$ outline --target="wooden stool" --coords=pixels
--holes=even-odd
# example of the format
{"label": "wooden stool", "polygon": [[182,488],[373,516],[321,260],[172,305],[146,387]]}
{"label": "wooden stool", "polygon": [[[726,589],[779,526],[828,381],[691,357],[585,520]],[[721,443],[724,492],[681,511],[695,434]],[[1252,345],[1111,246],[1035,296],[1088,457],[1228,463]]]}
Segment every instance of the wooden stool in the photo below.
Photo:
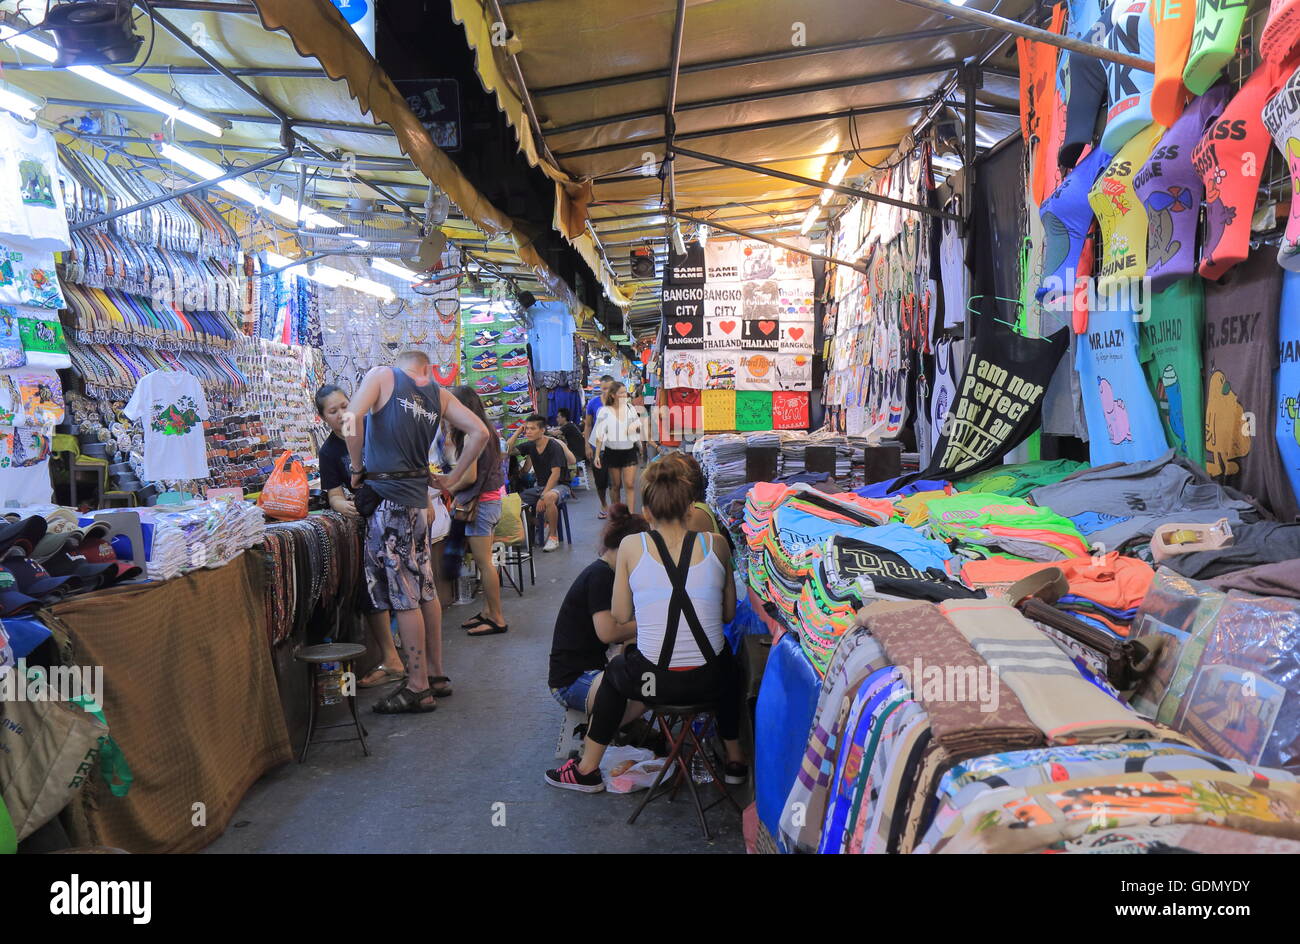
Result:
{"label": "wooden stool", "polygon": [[[740,809],[726,788],[723,771],[715,768],[711,758],[693,729],[697,719],[712,719],[715,709],[711,704],[685,705],[671,705],[662,704],[648,706],[670,746],[670,752],[654,783],[627,821],[632,824],[651,800],[668,793],[671,803],[684,781],[688,785],[705,839],[711,839],[704,812],[725,801],[729,802],[739,815]],[[697,752],[722,796],[706,806],[702,804],[695,782],[690,773],[690,762]],[[676,767],[672,783],[661,786],[668,769]],[[675,724],[681,724],[677,736],[671,732]]]}
{"label": "wooden stool", "polygon": [[[294,658],[307,664],[308,679],[309,715],[307,729],[298,763],[304,762],[315,732],[318,698],[316,690],[320,664],[339,663],[345,674],[352,673],[353,662],[367,652],[365,645],[353,643],[328,643],[299,648],[294,654]],[[354,674],[350,693],[346,693],[342,696],[346,701],[353,720],[322,725],[321,729],[354,726],[356,733],[354,737],[324,740],[318,743],[335,743],[359,740],[365,756],[370,756],[366,740],[367,733],[357,714],[355,698],[356,683]]]}

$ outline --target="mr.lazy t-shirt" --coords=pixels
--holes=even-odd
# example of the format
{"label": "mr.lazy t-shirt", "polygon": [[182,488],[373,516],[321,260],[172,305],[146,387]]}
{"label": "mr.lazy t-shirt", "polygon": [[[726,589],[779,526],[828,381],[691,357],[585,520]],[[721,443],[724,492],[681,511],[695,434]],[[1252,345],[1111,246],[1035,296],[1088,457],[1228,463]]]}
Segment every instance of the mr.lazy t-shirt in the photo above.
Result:
{"label": "mr.lazy t-shirt", "polygon": [[1204,465],[1204,404],[1202,382],[1201,337],[1204,315],[1203,281],[1196,277],[1188,277],[1153,295],[1148,305],[1149,318],[1139,325],[1139,358],[1143,363],[1167,439],[1177,452],[1199,465]]}
{"label": "mr.lazy t-shirt", "polygon": [[124,411],[127,416],[143,423],[145,440],[144,475],[149,481],[174,481],[204,478],[208,476],[203,423],[210,415],[202,387],[193,375],[180,371],[159,370],[142,377]]}
{"label": "mr.lazy t-shirt", "polygon": [[1082,388],[1084,409],[1088,428],[1090,461],[1095,466],[1116,462],[1138,462],[1154,459],[1165,453],[1167,446],[1157,410],[1138,359],[1138,336],[1132,309],[1105,307],[1090,313],[1087,333],[1079,338],[1076,362]]}
{"label": "mr.lazy t-shirt", "polygon": [[1286,521],[1295,515],[1295,500],[1288,480],[1282,469],[1275,438],[1267,429],[1274,416],[1274,371],[1277,366],[1279,305],[1283,272],[1270,253],[1254,253],[1220,282],[1205,285],[1205,331],[1204,344],[1206,467],[1211,475],[1259,500]]}

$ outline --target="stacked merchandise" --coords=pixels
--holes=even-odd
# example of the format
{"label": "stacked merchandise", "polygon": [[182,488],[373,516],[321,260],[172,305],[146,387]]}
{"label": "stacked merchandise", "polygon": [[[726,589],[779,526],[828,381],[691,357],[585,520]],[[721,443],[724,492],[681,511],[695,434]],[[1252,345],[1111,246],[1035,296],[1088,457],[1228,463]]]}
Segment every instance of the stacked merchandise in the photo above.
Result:
{"label": "stacked merchandise", "polygon": [[962,493],[936,498],[926,502],[930,531],[934,536],[953,542],[960,552],[972,556],[986,556],[996,553],[1043,561],[1054,561],[1088,554],[1089,549],[1082,536],[1072,522],[1046,508],[1031,505],[1026,500],[985,493]]}
{"label": "stacked merchandise", "polygon": [[122,554],[128,560],[119,560],[118,549],[130,551],[108,523],[100,522],[82,522],[73,510],[55,506],[44,506],[39,509],[8,513],[0,521],[0,616],[15,617],[30,615],[41,607],[52,605],[71,595],[110,587],[139,576],[142,569],[129,563],[130,553]]}
{"label": "stacked merchandise", "polygon": [[466,384],[473,387],[483,400],[488,417],[496,424],[498,431],[509,431],[521,425],[524,419],[535,411],[530,378],[530,366],[527,350],[527,332],[510,316],[502,303],[475,305],[463,311],[463,370]]}
{"label": "stacked merchandise", "polygon": [[265,624],[269,645],[275,646],[301,634],[316,616],[326,621],[322,635],[335,637],[341,616],[354,612],[360,602],[358,595],[362,585],[362,522],[357,518],[330,511],[296,522],[278,522],[266,526],[263,550],[265,569]]}
{"label": "stacked merchandise", "polygon": [[[663,382],[668,403],[683,409],[700,409],[700,428],[686,429],[687,433],[808,428],[808,393],[812,387],[815,301],[811,257],[795,250],[781,250],[756,240],[717,239],[688,245],[686,255],[665,271],[662,308]],[[808,239],[797,243],[806,249]]]}
{"label": "stacked merchandise", "polygon": [[251,502],[223,499],[194,504],[164,511],[157,509],[152,513],[142,513],[142,520],[152,525],[152,537],[148,557],[148,577],[154,580],[167,580],[195,569],[222,567],[245,550],[262,542],[265,528],[264,516],[259,508]]}
{"label": "stacked merchandise", "polygon": [[51,496],[49,469],[53,428],[63,417],[62,386],[54,370],[68,366],[67,351],[57,313],[65,304],[53,254],[71,248],[56,149],[52,135],[33,123],[25,123],[0,110],[0,410],[0,496],[24,504],[47,502]]}

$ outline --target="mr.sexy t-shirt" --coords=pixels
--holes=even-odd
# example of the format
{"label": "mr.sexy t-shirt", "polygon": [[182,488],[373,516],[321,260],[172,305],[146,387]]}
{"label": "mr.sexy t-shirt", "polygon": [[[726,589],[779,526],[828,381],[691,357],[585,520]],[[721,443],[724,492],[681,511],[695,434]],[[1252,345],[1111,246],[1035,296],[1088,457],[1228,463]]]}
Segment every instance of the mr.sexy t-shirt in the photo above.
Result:
{"label": "mr.sexy t-shirt", "polygon": [[176,481],[205,478],[208,474],[203,424],[209,417],[208,405],[199,382],[193,375],[180,371],[156,371],[142,377],[124,411],[127,416],[143,423],[145,440],[144,475],[149,481]]}
{"label": "mr.sexy t-shirt", "polygon": [[1206,466],[1211,475],[1268,505],[1278,517],[1288,520],[1295,515],[1295,500],[1277,451],[1276,440],[1267,428],[1274,415],[1274,371],[1277,366],[1278,318],[1283,270],[1278,267],[1271,253],[1255,253],[1220,282],[1206,284],[1204,349]]}

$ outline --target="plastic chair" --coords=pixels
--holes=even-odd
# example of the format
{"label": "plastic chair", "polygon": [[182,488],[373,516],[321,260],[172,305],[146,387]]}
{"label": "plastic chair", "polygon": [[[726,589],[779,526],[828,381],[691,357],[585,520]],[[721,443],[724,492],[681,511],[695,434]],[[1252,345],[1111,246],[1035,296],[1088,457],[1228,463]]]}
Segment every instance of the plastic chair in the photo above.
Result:
{"label": "plastic chair", "polygon": [[[557,507],[557,517],[556,536],[559,541],[572,545],[572,537],[566,500],[559,503]],[[544,544],[544,517],[537,514],[535,506],[529,506],[525,509],[529,524],[529,531],[533,544],[539,546]]]}
{"label": "plastic chair", "polygon": [[585,460],[579,460],[575,466],[576,473],[570,486],[574,489],[591,490],[590,474]]}

